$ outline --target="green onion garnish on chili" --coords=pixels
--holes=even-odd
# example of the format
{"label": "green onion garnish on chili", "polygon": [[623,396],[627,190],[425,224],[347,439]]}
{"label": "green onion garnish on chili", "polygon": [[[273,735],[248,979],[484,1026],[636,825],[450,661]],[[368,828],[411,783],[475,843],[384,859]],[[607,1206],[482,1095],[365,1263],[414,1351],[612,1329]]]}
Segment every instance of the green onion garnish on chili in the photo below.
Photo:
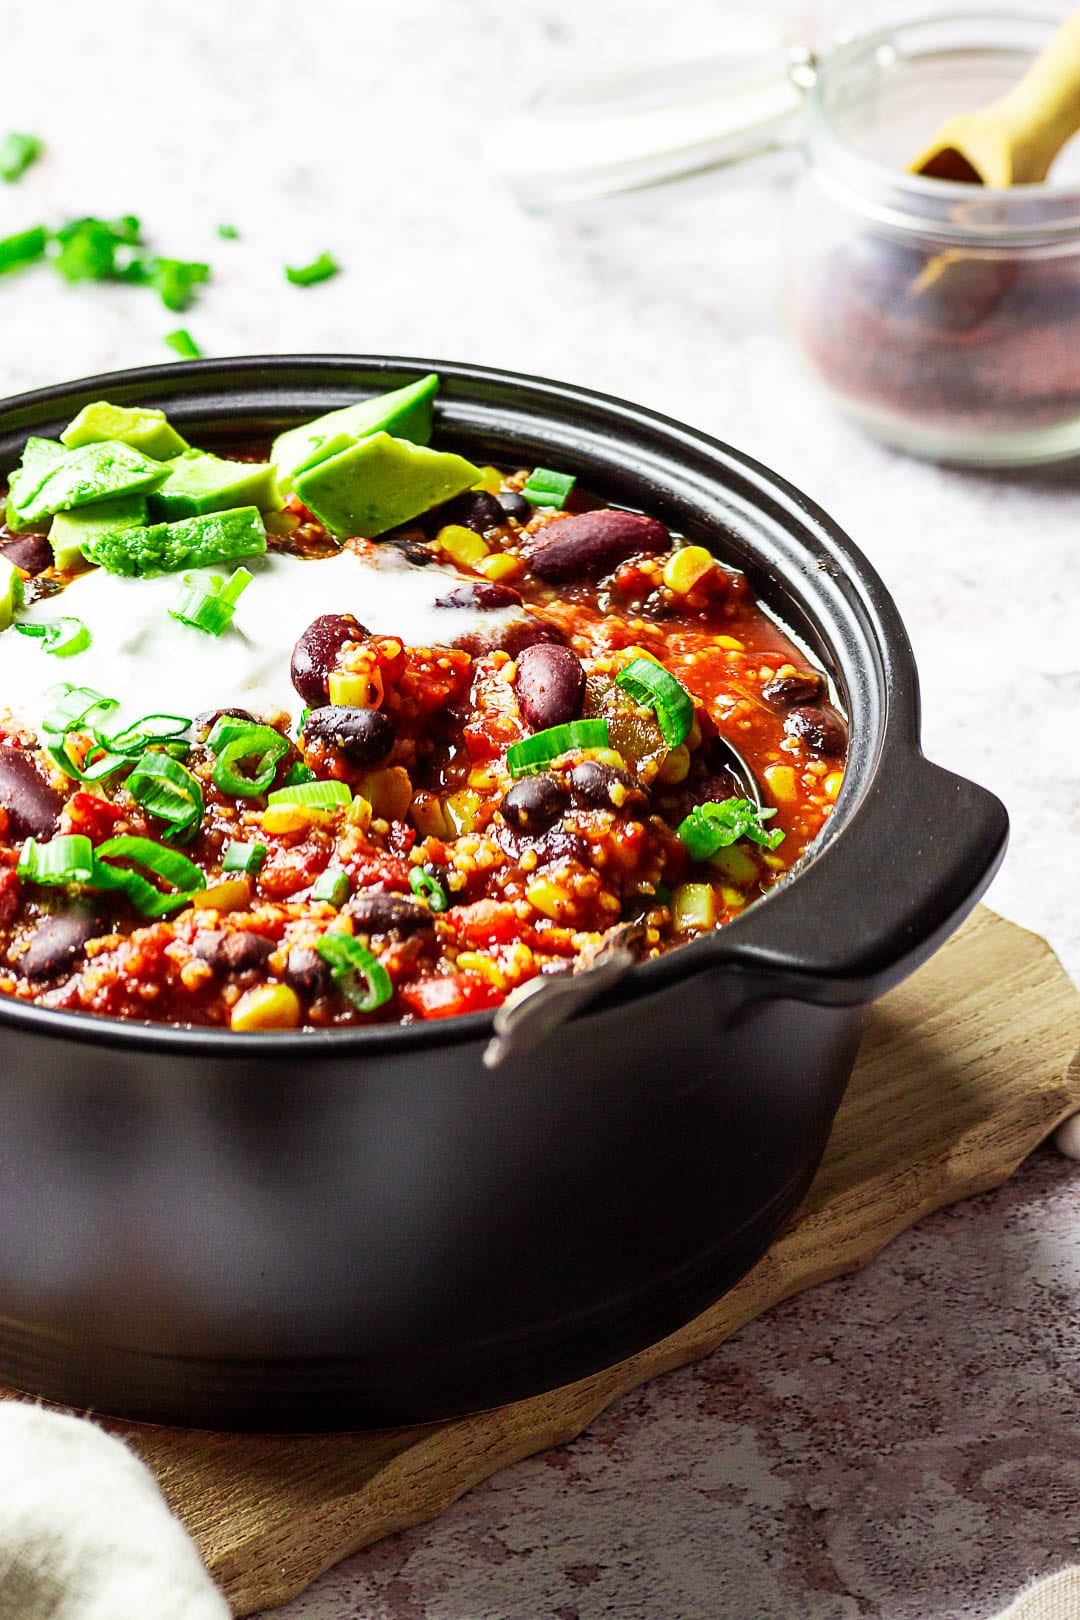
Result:
{"label": "green onion garnish on chili", "polygon": [[562,509],[577,480],[574,476],[561,473],[552,469],[538,467],[533,470],[522,490],[524,497],[535,505]]}
{"label": "green onion garnish on chili", "polygon": [[311,889],[312,900],[327,902],[339,908],[349,896],[351,885],[349,875],[341,869],[327,868],[317,878]]}
{"label": "green onion garnish on chili", "polygon": [[245,567],[238,567],[226,582],[219,575],[202,578],[195,574],[183,574],[180,594],[168,611],[171,617],[214,636],[219,636],[231,623],[239,597],[252,581],[253,576]]}
{"label": "green onion garnish on chili", "polygon": [[55,837],[47,843],[40,843],[33,837],[26,838],[19,856],[17,867],[18,877],[24,881],[47,885],[60,885],[90,882],[94,868],[94,856],[89,838],[84,835],[69,834]]}
{"label": "green onion garnish on chili", "polygon": [[94,731],[97,740],[117,753],[128,755],[137,755],[153,744],[172,747],[182,745],[186,748],[192,721],[184,716],[161,713],[157,713],[142,717],[119,732],[109,736],[98,730]]}
{"label": "green onion garnish on chili", "polygon": [[414,895],[427,904],[432,912],[439,913],[446,911],[449,904],[449,898],[447,892],[439,880],[419,866],[413,866],[409,873],[409,884]]}
{"label": "green onion garnish on chili", "polygon": [[[122,892],[138,912],[149,917],[162,917],[192,902],[193,895],[206,886],[204,876],[196,865],[178,852],[146,838],[124,835],[109,840],[97,847],[89,887]],[[175,892],[165,892],[141,873],[146,872],[170,885]],[[117,866],[118,860],[131,864]]]}
{"label": "green onion garnish on chili", "polygon": [[157,751],[148,751],[141,756],[127,780],[126,786],[136,800],[146,811],[169,824],[172,838],[177,842],[188,842],[198,831],[204,813],[204,793],[198,779],[184,766],[167,754]]}
{"label": "green onion garnish on chili", "polygon": [[608,723],[603,717],[574,721],[546,729],[509,746],[506,756],[507,765],[513,776],[518,777],[540,771],[555,758],[572,750],[608,747],[609,742]]}
{"label": "green onion garnish on chili", "polygon": [[283,779],[282,784],[283,788],[293,787],[316,780],[316,773],[302,761],[296,761],[290,766]]}
{"label": "green onion garnish on chili", "polygon": [[294,804],[313,809],[331,809],[352,803],[352,790],[344,783],[336,780],[305,782],[279,788],[268,795],[268,804]]}
{"label": "green onion garnish on chili", "polygon": [[[45,751],[64,774],[79,781],[96,781],[110,774],[126,763],[124,757],[99,740],[93,730],[95,720],[103,720],[106,714],[119,707],[117,700],[109,698],[89,687],[79,687],[64,681],[49,689],[47,695],[55,700],[55,706],[42,720],[42,738]],[[72,753],[72,735],[91,733],[77,759]]]}
{"label": "green onion garnish on chili", "polygon": [[666,669],[649,659],[636,657],[616,676],[616,684],[639,702],[654,710],[662,737],[670,750],[684,743],[692,728],[694,717],[693,701],[683,684]]}
{"label": "green onion garnish on chili", "polygon": [[743,837],[770,850],[775,848],[785,839],[781,829],[767,830],[761,823],[777,814],[774,808],[760,810],[749,800],[732,797],[724,801],[709,801],[696,807],[679,825],[678,834],[692,861],[704,861]]}
{"label": "green onion garnish on chili", "polygon": [[243,873],[252,877],[257,876],[267,856],[267,846],[260,842],[246,842],[233,840],[225,849],[222,862],[222,873]]}
{"label": "green onion garnish on chili", "polygon": [[344,998],[357,1010],[363,1012],[374,1011],[392,998],[393,986],[387,971],[376,955],[352,936],[336,932],[325,933],[315,948],[331,968],[334,981]]}
{"label": "green onion garnish on chili", "polygon": [[83,622],[76,617],[65,616],[40,624],[16,623],[15,628],[20,634],[41,640],[43,651],[58,657],[69,657],[88,648],[92,642],[90,632]]}
{"label": "green onion garnish on chili", "polygon": [[212,773],[213,782],[223,792],[238,797],[253,797],[266,792],[273,780],[280,760],[289,751],[290,743],[272,727],[221,717],[207,739],[207,745],[217,756]]}

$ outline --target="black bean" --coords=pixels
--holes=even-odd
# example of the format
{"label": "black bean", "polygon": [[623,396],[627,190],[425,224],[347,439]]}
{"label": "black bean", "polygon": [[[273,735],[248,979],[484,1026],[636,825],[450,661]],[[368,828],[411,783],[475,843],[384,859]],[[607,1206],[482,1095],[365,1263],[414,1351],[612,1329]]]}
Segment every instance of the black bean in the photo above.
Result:
{"label": "black bean", "polygon": [[511,518],[523,525],[528,523],[532,516],[532,508],[528,500],[521,494],[511,491],[499,493],[495,498],[507,518]]}
{"label": "black bean", "polygon": [[307,743],[316,741],[335,749],[357,764],[372,765],[384,759],[392,748],[395,740],[395,729],[390,719],[380,710],[333,705],[326,705],[312,710],[304,723],[303,740]]}
{"label": "black bean", "polygon": [[645,794],[634,778],[627,772],[611,765],[591,760],[582,762],[573,768],[569,775],[569,784],[575,798],[591,808],[620,809],[628,805],[640,805],[645,799]]}
{"label": "black bean", "polygon": [[500,809],[505,821],[517,832],[530,833],[542,831],[561,815],[569,803],[569,793],[564,783],[552,774],[544,773],[524,778],[512,786],[501,802]]}
{"label": "black bean", "polygon": [[396,549],[402,553],[410,563],[421,568],[431,565],[434,561],[434,554],[424,542],[411,539],[401,539],[392,542]]}
{"label": "black bean", "polygon": [[585,688],[585,675],[579,660],[569,648],[555,644],[537,644],[524,649],[518,654],[514,683],[519,708],[525,722],[535,731],[572,721],[580,714]]}
{"label": "black bean", "polygon": [[762,687],[762,696],[773,706],[780,709],[789,708],[794,705],[811,703],[823,695],[825,687],[824,678],[817,672],[805,671],[787,675],[775,676]]}
{"label": "black bean", "polygon": [[15,566],[33,577],[53,566],[53,554],[51,545],[45,535],[27,534],[8,539],[0,547],[0,553]]}
{"label": "black bean", "polygon": [[434,926],[433,915],[428,907],[417,901],[390,892],[374,892],[355,896],[345,908],[359,931],[374,934],[397,933],[407,935]]}
{"label": "black bean", "polygon": [[290,673],[293,685],[306,705],[314,709],[326,703],[329,695],[328,678],[335,666],[337,655],[347,641],[363,641],[369,633],[352,614],[329,614],[321,616],[312,622],[297,641],[293,650]]}
{"label": "black bean", "polygon": [[273,942],[251,930],[205,930],[196,934],[192,946],[194,953],[209,964],[215,971],[227,974],[239,974],[261,968],[275,948]]}
{"label": "black bean", "polygon": [[442,608],[469,608],[487,611],[522,605],[522,595],[513,588],[502,583],[490,581],[469,581],[453,588],[445,595],[436,600],[435,606]]}
{"label": "black bean", "polygon": [[529,568],[538,577],[551,583],[569,583],[600,578],[634,555],[666,551],[671,544],[669,530],[659,521],[640,514],[612,508],[600,508],[551,522],[539,532],[527,559]]}
{"label": "black bean", "polygon": [[297,992],[312,998],[326,994],[331,985],[331,971],[329,965],[317,951],[305,947],[295,946],[290,949],[283,975],[284,981]]}
{"label": "black bean", "polygon": [[447,503],[440,511],[439,516],[441,524],[460,524],[482,534],[502,525],[505,520],[505,512],[498,499],[485,491],[470,491]]}
{"label": "black bean", "polygon": [[49,838],[56,830],[64,799],[46,783],[25,754],[10,746],[0,746],[0,805],[7,811],[9,832],[16,837]]}
{"label": "black bean", "polygon": [[573,859],[584,865],[589,863],[589,844],[581,835],[558,828],[553,828],[526,846],[536,855],[538,866]]}
{"label": "black bean", "polygon": [[847,728],[843,719],[832,710],[824,707],[800,707],[790,711],[785,720],[785,729],[789,734],[799,736],[814,753],[831,756],[838,756],[844,753],[847,742]]}
{"label": "black bean", "polygon": [[88,941],[108,931],[107,915],[99,905],[76,903],[66,909],[44,917],[37,925],[26,948],[20,955],[11,957],[17,971],[29,978],[55,977],[68,970],[82,952]]}

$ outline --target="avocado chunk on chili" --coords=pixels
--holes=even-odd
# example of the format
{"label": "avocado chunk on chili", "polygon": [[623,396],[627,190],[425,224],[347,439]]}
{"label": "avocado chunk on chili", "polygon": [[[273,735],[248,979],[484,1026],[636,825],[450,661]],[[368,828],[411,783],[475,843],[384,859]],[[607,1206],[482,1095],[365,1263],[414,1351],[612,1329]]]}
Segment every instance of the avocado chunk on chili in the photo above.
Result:
{"label": "avocado chunk on chili", "polygon": [[84,407],[61,434],[61,442],[70,449],[104,441],[122,442],[156,460],[165,461],[177,456],[188,448],[186,442],[169,422],[163,411],[149,408],[120,407],[101,400]]}
{"label": "avocado chunk on chili", "polygon": [[439,385],[438,374],[429,374],[412,384],[328,413],[310,422],[284,432],[274,442],[270,456],[277,468],[280,489],[284,496],[293,492],[296,478],[307,469],[341,452],[374,433],[381,432],[422,445],[429,444],[433,422],[433,401]]}
{"label": "avocado chunk on chili", "polygon": [[379,432],[301,473],[296,482],[296,494],[337,539],[352,536],[374,537],[405,522],[471,488],[481,478],[480,469],[459,455],[434,450]]}
{"label": "avocado chunk on chili", "polygon": [[24,600],[24,590],[22,577],[15,565],[6,557],[0,556],[0,630],[7,629],[12,623]]}
{"label": "avocado chunk on chili", "polygon": [[39,451],[11,475],[9,486],[10,500],[21,522],[31,523],[60,511],[73,509],[123,494],[143,493],[158,487],[169,476],[166,466],[119,441],[102,441],[71,450],[62,450],[58,456],[49,458]]}
{"label": "avocado chunk on chili", "polygon": [[263,553],[266,549],[266,532],[258,508],[251,506],[224,512],[201,515],[170,523],[100,531],[84,541],[84,555],[107,571],[131,577],[152,575],[216,564]]}
{"label": "avocado chunk on chili", "polygon": [[99,533],[132,528],[146,523],[147,501],[145,496],[136,494],[117,497],[85,506],[73,512],[59,512],[53,517],[48,536],[53,551],[55,568],[62,572],[68,572],[80,566],[85,559],[85,545],[88,540]]}
{"label": "avocado chunk on chili", "polygon": [[282,504],[278,494],[274,467],[268,463],[249,463],[232,461],[199,451],[190,450],[166,462],[170,474],[162,486],[149,497],[149,510],[152,518],[170,522],[188,517],[252,506],[264,511],[278,510]]}

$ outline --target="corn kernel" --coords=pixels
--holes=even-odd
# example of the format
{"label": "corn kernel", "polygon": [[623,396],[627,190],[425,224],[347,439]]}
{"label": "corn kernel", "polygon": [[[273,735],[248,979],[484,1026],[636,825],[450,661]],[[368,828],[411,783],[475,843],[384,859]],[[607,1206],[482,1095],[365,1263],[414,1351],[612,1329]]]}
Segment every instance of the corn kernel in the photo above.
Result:
{"label": "corn kernel", "polygon": [[469,787],[483,791],[495,788],[499,782],[499,774],[497,768],[493,764],[475,766],[469,773],[467,783]]}
{"label": "corn kernel", "polygon": [[384,693],[381,671],[376,668],[362,673],[344,672],[332,672],[328,678],[328,689],[331,704],[349,707],[377,709],[383,701]]}
{"label": "corn kernel", "polygon": [[774,799],[781,803],[792,803],[796,797],[796,783],[794,767],[786,765],[774,764],[765,768],[763,775]]}
{"label": "corn kernel", "polygon": [[526,896],[532,906],[546,916],[557,921],[565,915],[572,904],[572,898],[566,889],[549,878],[541,877],[529,884],[526,890]]}
{"label": "corn kernel", "polygon": [[523,571],[523,564],[519,558],[509,553],[493,553],[479,560],[475,565],[478,572],[491,581],[496,582],[516,577]]}
{"label": "corn kernel", "polygon": [[690,766],[690,754],[685,742],[670,750],[659,769],[658,779],[665,784],[674,785],[684,780],[688,774]]}
{"label": "corn kernel", "polygon": [[460,566],[470,568],[474,568],[478,562],[489,554],[489,547],[480,535],[463,525],[449,524],[440,529],[436,536],[436,542],[443,553]]}
{"label": "corn kernel", "polygon": [[672,591],[687,596],[694,587],[715,565],[715,560],[710,552],[701,546],[691,545],[675,551],[664,564],[662,574],[664,584]]}
{"label": "corn kernel", "polygon": [[475,792],[465,789],[449,795],[444,801],[444,808],[455,837],[472,831],[481,799]]}
{"label": "corn kernel", "polygon": [[715,644],[727,650],[740,651],[745,650],[744,643],[737,638],[723,634],[719,634],[714,637]]}
{"label": "corn kernel", "polygon": [[244,993],[231,1010],[230,1027],[235,1032],[253,1032],[267,1030],[293,1029],[299,1027],[301,1011],[297,994],[288,986],[281,983],[256,987]]}
{"label": "corn kernel", "polygon": [[656,655],[644,647],[635,644],[624,649],[626,664],[636,658],[642,658],[659,665],[661,661]]}
{"label": "corn kernel", "polygon": [[480,469],[481,476],[471,488],[492,494],[498,494],[502,487],[502,475],[497,468],[487,465]]}
{"label": "corn kernel", "polygon": [[261,821],[264,831],[273,834],[286,834],[304,831],[311,825],[309,809],[298,804],[281,803],[268,806],[262,813]]}
{"label": "corn kernel", "polygon": [[837,798],[843,779],[843,771],[833,771],[826,776],[823,784],[824,792],[829,799],[833,800]]}
{"label": "corn kernel", "polygon": [[725,906],[729,909],[738,909],[746,905],[746,899],[739,889],[725,885],[721,887],[720,896]]}
{"label": "corn kernel", "polygon": [[251,882],[247,876],[234,879],[229,879],[206,889],[194,897],[196,905],[201,909],[212,909],[222,912],[226,912],[244,907],[251,898]]}
{"label": "corn kernel", "polygon": [[506,988],[506,979],[496,963],[490,958],[479,952],[463,951],[458,954],[455,965],[458,970],[472,972],[484,978],[501,989]]}
{"label": "corn kernel", "polygon": [[719,919],[719,912],[715,890],[711,885],[699,883],[683,883],[675,888],[672,899],[672,927],[677,932],[701,932],[715,928]]}
{"label": "corn kernel", "polygon": [[364,774],[358,785],[363,798],[369,803],[372,814],[378,818],[401,821],[405,819],[413,799],[413,787],[407,771],[402,766],[378,768]]}
{"label": "corn kernel", "polygon": [[346,820],[352,825],[357,827],[362,831],[366,831],[370,826],[372,818],[372,806],[369,800],[360,794],[355,794],[346,813]]}

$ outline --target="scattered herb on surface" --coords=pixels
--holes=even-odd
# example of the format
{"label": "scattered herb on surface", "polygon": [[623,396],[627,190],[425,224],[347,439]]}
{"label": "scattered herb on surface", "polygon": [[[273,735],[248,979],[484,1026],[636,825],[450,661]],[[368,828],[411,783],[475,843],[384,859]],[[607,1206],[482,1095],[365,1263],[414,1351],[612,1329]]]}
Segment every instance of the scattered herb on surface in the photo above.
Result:
{"label": "scattered herb on surface", "polygon": [[285,276],[291,284],[301,286],[309,286],[333,277],[339,273],[340,267],[329,253],[324,252],[308,265],[300,267],[286,267]]}
{"label": "scattered herb on surface", "polygon": [[12,131],[0,138],[0,179],[8,183],[15,183],[40,156],[44,148],[42,140],[34,135]]}
{"label": "scattered herb on surface", "polygon": [[240,234],[236,227],[227,223],[222,223],[217,226],[217,235],[224,240],[238,240]]}
{"label": "scattered herb on surface", "polygon": [[165,335],[163,342],[182,358],[196,359],[201,357],[203,352],[188,330],[181,328]]}

